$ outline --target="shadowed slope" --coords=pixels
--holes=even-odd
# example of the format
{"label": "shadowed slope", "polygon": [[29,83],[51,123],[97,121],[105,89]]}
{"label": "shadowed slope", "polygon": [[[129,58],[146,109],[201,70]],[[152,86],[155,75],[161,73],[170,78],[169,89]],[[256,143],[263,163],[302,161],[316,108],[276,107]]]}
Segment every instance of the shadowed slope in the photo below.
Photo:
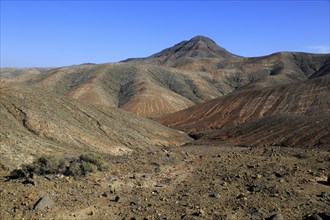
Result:
{"label": "shadowed slope", "polygon": [[98,151],[106,153],[118,155],[128,153],[134,150],[140,150],[147,149],[153,146],[182,144],[190,139],[184,134],[167,128],[147,119],[141,118],[133,114],[114,108],[109,108],[95,107],[78,101],[73,99],[61,96],[31,87],[24,87],[17,85],[11,86],[1,82],[0,93],[0,111],[1,129],[0,134],[1,164],[11,167],[29,161],[35,156],[43,154],[56,154],[73,155],[88,151]]}

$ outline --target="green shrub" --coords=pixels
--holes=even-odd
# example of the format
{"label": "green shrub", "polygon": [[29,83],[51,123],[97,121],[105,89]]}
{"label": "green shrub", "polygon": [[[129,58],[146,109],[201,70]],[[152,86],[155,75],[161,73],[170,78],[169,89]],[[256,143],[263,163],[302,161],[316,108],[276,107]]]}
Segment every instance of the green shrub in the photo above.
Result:
{"label": "green shrub", "polygon": [[73,176],[75,177],[84,175],[83,174],[83,173],[79,163],[75,162],[74,162],[69,165],[64,173],[64,175],[69,176]]}
{"label": "green shrub", "polygon": [[29,178],[33,177],[34,174],[37,175],[62,174],[67,176],[71,176],[76,177],[85,176],[89,173],[97,172],[97,170],[102,171],[107,170],[108,166],[102,157],[98,155],[94,154],[83,154],[79,158],[63,159],[59,159],[53,156],[43,156],[36,159],[33,163],[29,164],[23,164],[20,169],[16,169],[12,171],[7,177],[8,179]]}
{"label": "green shrub", "polygon": [[107,170],[108,168],[108,167],[104,160],[100,155],[96,155],[96,154],[91,153],[89,154],[84,154],[79,157],[80,160],[86,162],[96,165],[98,170],[103,171]]}
{"label": "green shrub", "polygon": [[26,172],[25,171],[23,168],[21,169],[16,169],[12,170],[8,176],[6,177],[9,179],[13,179],[26,178],[30,178],[31,176],[31,174]]}
{"label": "green shrub", "polygon": [[82,171],[83,175],[87,175],[89,173],[93,173],[97,171],[98,169],[98,167],[94,164],[87,162],[82,161],[80,167]]}
{"label": "green shrub", "polygon": [[34,173],[38,174],[39,175],[53,174],[57,174],[59,170],[60,164],[60,160],[59,160],[53,156],[43,156],[39,158],[33,163],[32,169],[34,169]]}

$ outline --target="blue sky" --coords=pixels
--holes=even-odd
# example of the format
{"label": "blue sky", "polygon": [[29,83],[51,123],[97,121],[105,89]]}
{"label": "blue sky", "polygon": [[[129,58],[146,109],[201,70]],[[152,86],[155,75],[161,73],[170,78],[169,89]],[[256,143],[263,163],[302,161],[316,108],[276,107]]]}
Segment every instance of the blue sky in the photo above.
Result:
{"label": "blue sky", "polygon": [[197,35],[203,35],[211,38],[219,45],[233,53],[244,56],[260,56],[282,51],[297,51],[317,53],[329,52],[330,39],[329,14],[329,1],[306,0],[302,1],[293,0],[289,1],[178,1],[56,1],[1,1],[1,67],[42,67],[61,66],[91,62],[96,63],[113,62],[132,57],[142,57],[150,55],[184,40],[188,40]]}

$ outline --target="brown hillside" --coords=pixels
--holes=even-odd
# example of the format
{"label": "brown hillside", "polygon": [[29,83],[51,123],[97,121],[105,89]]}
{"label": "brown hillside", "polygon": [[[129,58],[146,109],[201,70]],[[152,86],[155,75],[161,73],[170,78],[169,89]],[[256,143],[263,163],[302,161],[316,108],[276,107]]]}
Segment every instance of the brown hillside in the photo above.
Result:
{"label": "brown hillside", "polygon": [[269,116],[247,122],[243,124],[228,126],[221,129],[208,129],[203,131],[190,133],[193,136],[199,140],[193,141],[194,145],[216,145],[220,146],[224,143],[244,147],[254,147],[259,146],[266,147],[273,146],[307,148],[324,148],[329,149],[330,137],[330,116],[303,116],[281,115],[279,116]]}
{"label": "brown hillside", "polygon": [[[46,73],[26,78],[24,80],[20,79],[23,84],[32,85],[49,90],[49,91],[68,96],[91,104],[113,107],[119,107],[137,114],[150,117],[167,114],[178,111],[199,103],[221,96],[222,94],[213,84],[206,79],[204,79],[202,74],[190,74],[190,72],[180,71],[170,68],[144,64],[116,63],[108,63],[97,65],[83,65],[71,66],[54,69]],[[232,89],[227,85],[222,86],[222,93],[228,93]],[[15,82],[15,79],[10,80]]]}
{"label": "brown hillside", "polygon": [[118,155],[129,153],[133,151],[146,149],[162,145],[171,145],[182,144],[190,139],[184,134],[167,128],[148,120],[115,108],[98,108],[67,97],[61,96],[31,87],[23,87],[18,85],[10,86],[2,82],[0,89],[0,113],[1,129],[0,133],[1,161],[2,165],[10,167],[17,166],[24,162],[31,161],[34,157],[43,154],[52,154],[75,155],[87,151],[97,151],[109,154]]}
{"label": "brown hillside", "polygon": [[157,120],[163,124],[168,126],[186,130],[199,130],[207,128],[220,128],[224,126],[242,124],[252,120],[269,116],[280,115],[329,116],[330,114],[330,77],[321,77],[305,82],[267,88],[242,89],[220,98],[209,101],[161,118]]}

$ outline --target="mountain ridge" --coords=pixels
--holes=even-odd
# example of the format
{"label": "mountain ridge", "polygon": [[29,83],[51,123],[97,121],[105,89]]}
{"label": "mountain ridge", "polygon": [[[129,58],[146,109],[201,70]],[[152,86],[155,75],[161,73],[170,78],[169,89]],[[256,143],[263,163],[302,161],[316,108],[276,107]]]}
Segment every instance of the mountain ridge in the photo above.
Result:
{"label": "mountain ridge", "polygon": [[[26,85],[31,85],[74,98],[91,104],[112,107],[118,107],[146,117],[157,117],[175,112],[209,100],[223,96],[240,89],[264,88],[304,81],[313,78],[329,74],[330,54],[314,54],[291,52],[281,52],[261,57],[246,58],[231,54],[219,46],[212,39],[202,36],[197,36],[187,41],[183,41],[172,47],[168,48],[146,58],[140,58],[125,62],[96,64],[85,64],[54,68],[48,70],[31,73],[31,69],[26,69],[27,73],[24,77],[24,70],[15,70],[1,69],[0,77],[5,78],[9,81],[22,83]],[[19,73],[20,77],[11,78]],[[191,56],[196,52],[197,56]]]}

